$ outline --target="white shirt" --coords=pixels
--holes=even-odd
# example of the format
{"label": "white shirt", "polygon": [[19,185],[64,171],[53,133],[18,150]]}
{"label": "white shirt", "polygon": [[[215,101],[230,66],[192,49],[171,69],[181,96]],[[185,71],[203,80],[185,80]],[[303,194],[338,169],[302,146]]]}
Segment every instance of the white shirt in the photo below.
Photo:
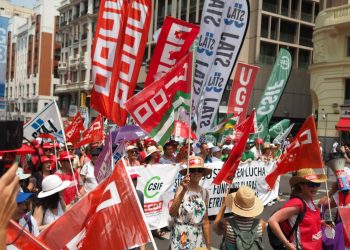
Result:
{"label": "white shirt", "polygon": [[260,158],[262,154],[261,150],[263,146],[262,145],[260,150],[258,149],[254,146],[255,147],[253,147],[249,150],[254,153],[254,159],[256,160]]}
{"label": "white shirt", "polygon": [[31,223],[32,227],[31,225],[32,231],[29,231],[29,228],[28,224],[24,218],[23,216],[19,221],[19,224],[24,227],[25,227],[26,231],[27,229],[32,235],[37,236],[39,235],[39,229],[37,223],[35,219],[31,214],[30,217],[28,215],[29,220],[30,218]]}
{"label": "white shirt", "polygon": [[86,192],[89,192],[93,190],[98,184],[94,174],[94,166],[91,161],[84,164],[79,174],[85,177],[84,188]]}

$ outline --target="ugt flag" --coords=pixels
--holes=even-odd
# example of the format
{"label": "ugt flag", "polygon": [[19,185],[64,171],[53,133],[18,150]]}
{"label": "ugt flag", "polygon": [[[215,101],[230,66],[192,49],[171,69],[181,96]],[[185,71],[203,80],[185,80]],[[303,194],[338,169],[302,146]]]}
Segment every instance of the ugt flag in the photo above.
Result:
{"label": "ugt flag", "polygon": [[144,219],[140,204],[137,197],[136,192],[126,170],[124,161],[119,161],[110,177],[101,183],[92,191],[85,196],[62,216],[42,232],[39,237],[46,245],[52,249],[127,249],[143,245],[150,241],[150,233]]}

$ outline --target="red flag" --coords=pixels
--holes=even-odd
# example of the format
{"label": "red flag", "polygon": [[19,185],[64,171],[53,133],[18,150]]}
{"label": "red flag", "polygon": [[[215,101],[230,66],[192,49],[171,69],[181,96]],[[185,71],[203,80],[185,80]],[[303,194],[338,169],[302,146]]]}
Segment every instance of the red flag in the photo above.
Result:
{"label": "red flag", "polygon": [[[189,138],[189,125],[182,121],[175,120],[175,128],[173,134],[175,136],[181,137],[184,138]],[[191,129],[190,132],[191,138],[197,140],[197,138],[195,134]]]}
{"label": "red flag", "polygon": [[188,52],[192,44],[196,38],[199,32],[199,26],[182,20],[167,16],[164,22],[152,57],[144,87],[146,87],[169,71],[172,67],[184,57]]}
{"label": "red flag", "polygon": [[315,123],[313,114],[305,120],[303,125],[294,139],[287,149],[277,162],[274,170],[265,178],[268,185],[273,188],[276,180],[278,176],[289,172],[304,168],[321,168],[323,165],[320,148],[319,141],[317,134]]}
{"label": "red flag", "polygon": [[66,141],[74,144],[78,142],[80,138],[80,131],[83,131],[84,129],[83,120],[79,111],[74,118],[74,119],[70,125],[65,129]]}
{"label": "red flag", "polygon": [[90,192],[85,196],[62,216],[41,233],[39,236],[51,249],[61,249],[65,248],[74,249],[126,249],[145,244],[150,241],[150,236],[148,228],[144,220],[141,209],[136,193],[127,172],[123,161],[118,161],[111,176],[97,186],[97,188]]}
{"label": "red flag", "polygon": [[129,99],[125,106],[139,126],[145,131],[155,140],[162,144],[171,136],[174,128],[174,117],[178,117],[174,113],[178,112],[183,107],[189,111],[190,97],[190,84],[192,72],[192,52],[191,52],[181,60],[166,74],[160,79],[155,81],[136,95]]}
{"label": "red flag", "polygon": [[229,157],[213,181],[213,184],[219,185],[224,181],[227,183],[232,184],[235,174],[242,157],[242,154],[245,148],[249,135],[251,128],[253,125],[254,118],[255,114],[255,110],[252,110],[251,114],[247,120],[245,128],[242,135],[237,143],[231,152]]}
{"label": "red flag", "polygon": [[75,148],[91,143],[102,141],[103,139],[104,134],[103,119],[101,115],[97,115],[99,116],[93,121],[88,129],[83,132],[82,136],[82,140],[74,145]]}
{"label": "red flag", "polygon": [[125,125],[127,114],[124,105],[127,100],[132,96],[136,86],[137,80],[142,63],[149,30],[152,8],[152,0],[115,0],[109,1],[101,0],[98,21],[94,40],[92,62],[92,73],[94,84],[91,94],[91,104],[93,108],[120,126]]}
{"label": "red flag", "polygon": [[343,223],[343,230],[345,231],[344,234],[344,239],[346,236],[345,242],[350,242],[350,207],[338,207],[339,212],[341,219],[341,220]]}
{"label": "red flag", "polygon": [[13,245],[19,249],[34,250],[40,250],[49,249],[46,245],[37,238],[35,237],[29,232],[20,225],[15,222],[11,220],[7,227],[6,232],[6,238],[7,244]]}
{"label": "red flag", "polygon": [[232,87],[230,94],[228,105],[228,109],[227,113],[229,114],[233,113],[234,115],[238,117],[237,123],[243,120],[246,116],[250,98],[252,92],[256,77],[260,69],[259,67],[247,64],[242,63],[238,63],[236,69]]}

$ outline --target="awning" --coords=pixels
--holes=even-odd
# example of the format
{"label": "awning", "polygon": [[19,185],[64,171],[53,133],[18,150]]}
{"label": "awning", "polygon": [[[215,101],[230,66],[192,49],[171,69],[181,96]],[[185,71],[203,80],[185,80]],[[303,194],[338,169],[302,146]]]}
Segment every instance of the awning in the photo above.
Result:
{"label": "awning", "polygon": [[350,118],[340,118],[336,126],[336,129],[342,131],[350,131]]}

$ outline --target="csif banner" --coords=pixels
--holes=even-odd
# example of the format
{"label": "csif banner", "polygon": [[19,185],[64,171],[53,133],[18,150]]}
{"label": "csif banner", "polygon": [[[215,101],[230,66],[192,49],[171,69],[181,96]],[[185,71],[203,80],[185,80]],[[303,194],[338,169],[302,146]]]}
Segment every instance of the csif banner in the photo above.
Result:
{"label": "csif banner", "polygon": [[92,77],[94,82],[94,86],[91,93],[91,104],[93,108],[120,126],[126,125],[127,112],[124,106],[125,102],[132,96],[135,89],[142,62],[147,39],[151,16],[152,4],[151,0],[112,0],[108,1],[102,0],[100,5],[100,9],[94,41],[92,57]]}
{"label": "csif banner", "polygon": [[270,121],[276,108],[283,93],[289,78],[291,72],[292,66],[292,58],[290,53],[287,49],[281,48],[274,65],[270,76],[267,83],[266,87],[256,111],[257,119],[258,123],[261,123],[263,119],[267,119],[266,123],[269,124]]}
{"label": "csif banner", "polygon": [[245,0],[230,0],[225,2],[225,6],[222,25],[220,38],[213,62],[208,75],[205,81],[201,102],[199,106],[197,130],[197,134],[200,134],[208,132],[215,122],[216,115],[218,110],[221,99],[227,83],[231,75],[243,43],[248,27],[250,14],[249,1]]}
{"label": "csif banner", "polygon": [[230,94],[228,105],[228,114],[233,114],[237,117],[235,122],[238,124],[246,118],[249,103],[254,84],[258,73],[260,69],[260,67],[242,63],[239,62],[237,65],[235,74]]}
{"label": "csif banner", "polygon": [[162,77],[165,73],[169,72],[172,67],[184,57],[185,57],[197,36],[199,32],[199,27],[196,25],[182,20],[167,16],[162,27],[150,64],[149,69],[146,80],[143,87],[146,87],[156,80]]}
{"label": "csif banner", "polygon": [[58,142],[64,142],[65,140],[64,132],[63,128],[60,114],[57,106],[55,101],[52,102],[45,106],[37,115],[24,125],[23,130],[23,136],[30,141],[34,140],[36,138],[42,134],[49,134],[55,137]]}

